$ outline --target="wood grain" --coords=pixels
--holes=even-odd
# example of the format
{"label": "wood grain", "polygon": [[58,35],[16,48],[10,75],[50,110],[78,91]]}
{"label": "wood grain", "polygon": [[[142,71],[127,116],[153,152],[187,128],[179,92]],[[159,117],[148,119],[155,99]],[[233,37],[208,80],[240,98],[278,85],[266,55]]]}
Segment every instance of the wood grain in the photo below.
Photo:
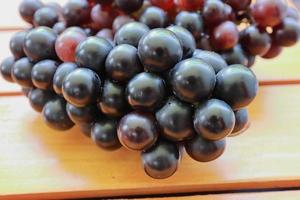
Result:
{"label": "wood grain", "polygon": [[208,195],[200,195],[190,196],[176,197],[156,198],[151,198],[141,199],[144,200],[169,200],[173,199],[182,200],[299,200],[300,192],[300,191],[281,191],[277,192],[271,192],[251,193],[231,194]]}
{"label": "wood grain", "polygon": [[243,136],[228,139],[228,145],[224,156],[216,161],[204,164],[195,162],[184,155],[178,172],[172,177],[166,180],[153,180],[145,175],[140,164],[139,154],[124,149],[114,152],[106,152],[97,148],[90,140],[84,136],[76,129],[62,133],[52,130],[42,123],[42,118],[30,108],[24,97],[0,97],[0,125],[1,129],[0,146],[0,193],[4,199],[25,198],[29,199],[52,198],[65,198],[105,196],[119,196],[130,195],[211,191],[220,191],[231,190],[294,187],[300,186],[300,137],[299,133],[300,125],[298,121],[300,109],[299,105],[300,97],[300,85],[290,86],[262,87],[258,97],[250,108],[252,123],[250,128]]}

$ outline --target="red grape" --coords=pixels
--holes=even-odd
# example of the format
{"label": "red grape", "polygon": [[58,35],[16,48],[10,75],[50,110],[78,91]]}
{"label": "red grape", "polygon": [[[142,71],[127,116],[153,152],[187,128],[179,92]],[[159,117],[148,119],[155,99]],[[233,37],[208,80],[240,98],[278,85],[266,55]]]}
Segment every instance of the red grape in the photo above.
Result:
{"label": "red grape", "polygon": [[202,0],[178,0],[178,5],[181,10],[195,11],[203,8],[204,2],[206,1]]}
{"label": "red grape", "polygon": [[221,24],[214,29],[213,34],[212,40],[213,46],[217,49],[221,50],[225,50],[233,48],[238,42],[239,38],[239,32],[236,25],[234,23],[230,21],[226,21]]}
{"label": "red grape", "polygon": [[272,43],[271,47],[267,53],[262,56],[262,58],[269,59],[277,57],[282,51],[282,47],[281,47],[278,45],[274,43]]}

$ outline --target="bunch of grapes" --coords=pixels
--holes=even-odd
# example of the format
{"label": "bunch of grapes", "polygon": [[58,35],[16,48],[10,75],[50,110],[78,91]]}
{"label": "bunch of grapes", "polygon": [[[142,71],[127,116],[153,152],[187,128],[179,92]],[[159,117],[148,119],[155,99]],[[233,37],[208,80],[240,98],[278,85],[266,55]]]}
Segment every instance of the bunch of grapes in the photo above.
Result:
{"label": "bunch of grapes", "polygon": [[254,4],[249,0],[129,0],[70,0],[62,7],[55,3],[44,4],[38,0],[22,0],[19,9],[21,17],[30,24],[31,28],[17,33],[11,38],[10,45],[12,56],[5,59],[1,65],[1,73],[6,80],[20,85],[34,110],[41,113],[46,124],[57,130],[65,131],[76,125],[100,147],[106,150],[116,150],[122,146],[141,153],[141,159],[146,173],[153,178],[168,178],[177,170],[183,148],[195,161],[208,162],[218,158],[224,152],[226,138],[238,135],[246,130],[249,125],[247,107],[257,95],[258,81],[250,68],[254,63],[256,55],[266,58],[272,58],[278,55],[283,47],[294,45],[298,41],[300,30],[297,11],[289,7],[283,0],[257,0]]}

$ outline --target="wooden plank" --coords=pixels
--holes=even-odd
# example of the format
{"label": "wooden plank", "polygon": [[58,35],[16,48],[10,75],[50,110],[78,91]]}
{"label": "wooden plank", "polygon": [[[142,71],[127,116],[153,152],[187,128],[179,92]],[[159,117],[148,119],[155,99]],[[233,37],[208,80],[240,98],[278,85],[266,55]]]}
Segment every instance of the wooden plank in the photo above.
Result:
{"label": "wooden plank", "polygon": [[[209,195],[200,195],[190,196],[176,197],[177,200],[299,200],[300,192],[300,191],[296,190],[298,191],[289,191],[269,192],[248,193],[234,194],[229,194]],[[171,200],[176,198],[174,197],[165,197],[163,198],[146,198],[141,200]]]}
{"label": "wooden plank", "polygon": [[50,129],[43,123],[41,117],[30,108],[24,97],[0,97],[0,125],[1,129],[0,146],[0,193],[4,199],[22,198],[27,199],[56,198],[67,198],[115,196],[151,194],[233,190],[293,187],[300,187],[300,125],[298,121],[300,109],[300,85],[289,86],[262,87],[256,101],[251,105],[250,110],[252,121],[252,125],[245,135],[235,138],[229,138],[227,149],[223,157],[211,163],[198,163],[184,155],[178,172],[171,178],[164,180],[154,180],[145,175],[141,166],[138,153],[122,149],[115,152],[106,152],[97,148],[93,143],[76,129],[61,133]]}

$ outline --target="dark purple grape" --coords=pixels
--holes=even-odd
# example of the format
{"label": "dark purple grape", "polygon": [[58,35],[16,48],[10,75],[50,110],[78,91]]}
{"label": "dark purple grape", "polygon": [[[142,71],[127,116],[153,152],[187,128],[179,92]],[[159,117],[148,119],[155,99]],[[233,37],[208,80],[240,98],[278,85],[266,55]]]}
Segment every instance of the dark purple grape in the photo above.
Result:
{"label": "dark purple grape", "polygon": [[206,34],[202,34],[201,38],[197,38],[196,43],[197,50],[198,49],[210,51],[213,51],[213,48],[211,43],[211,39],[210,35]]}
{"label": "dark purple grape", "polygon": [[150,73],[144,72],[139,74],[138,74],[132,79],[130,81],[127,86],[126,90],[127,100],[130,105],[135,109],[139,109],[152,110],[160,106],[164,98],[165,94],[165,85],[163,79],[162,79],[156,75]]}
{"label": "dark purple grape", "polygon": [[171,68],[182,59],[183,52],[180,41],[177,38],[174,33],[166,29],[159,28],[157,29],[153,29],[140,40],[138,48],[138,54],[141,61],[145,69],[152,72],[161,72]]}
{"label": "dark purple grape", "polygon": [[96,116],[97,112],[96,113],[97,109],[96,106],[89,105],[84,107],[77,107],[69,103],[67,103],[66,108],[66,110],[70,119],[76,124],[85,124],[92,123],[94,120]]}
{"label": "dark purple grape", "polygon": [[15,82],[25,88],[32,87],[33,85],[31,77],[31,72],[33,67],[33,63],[26,57],[25,57],[16,61],[12,68],[12,77]]}
{"label": "dark purple grape", "polygon": [[213,45],[215,49],[220,50],[227,50],[232,48],[238,43],[239,39],[239,32],[237,28],[236,24],[230,21],[225,21],[217,26],[214,30],[212,35],[212,39],[211,40]]}
{"label": "dark purple grape", "polygon": [[144,0],[115,0],[115,2],[116,6],[120,8],[123,11],[129,13],[139,10],[142,7]]}
{"label": "dark purple grape", "polygon": [[158,135],[159,134],[156,126],[154,117],[151,114],[147,113],[134,112],[124,116],[120,121],[118,127],[118,137],[123,146],[131,150],[136,150],[140,151],[145,150],[149,148],[156,142]]}
{"label": "dark purple grape", "polygon": [[35,26],[44,26],[51,27],[55,25],[55,23],[57,23],[59,19],[59,16],[56,10],[50,7],[44,7],[39,9],[35,12],[33,22]]}
{"label": "dark purple grape", "polygon": [[103,38],[107,40],[112,42],[114,37],[113,34],[112,30],[107,28],[105,28],[101,30],[94,36],[98,37]]}
{"label": "dark purple grape", "polygon": [[50,60],[42,60],[34,65],[32,69],[31,75],[34,86],[40,89],[44,89],[44,90],[48,89],[52,89],[53,85],[53,78],[58,66],[58,64],[56,61]]}
{"label": "dark purple grape", "polygon": [[267,53],[262,56],[262,58],[269,59],[275,58],[275,57],[279,56],[283,49],[282,47],[278,45],[273,42],[271,46],[271,47]]}
{"label": "dark purple grape", "polygon": [[32,89],[28,94],[28,98],[31,106],[34,110],[38,112],[42,112],[43,108],[47,102],[55,98],[55,95],[51,92],[46,90],[36,89]]}
{"label": "dark purple grape", "polygon": [[12,77],[12,73],[13,65],[15,64],[15,60],[14,57],[9,57],[5,58],[2,62],[0,66],[0,71],[2,76],[6,81],[10,82],[14,82],[14,81]]}
{"label": "dark purple grape", "polygon": [[205,24],[205,26],[209,28],[212,27],[213,27],[227,20],[228,18],[226,10],[226,3],[225,5],[222,1],[216,0],[207,0],[204,5],[203,11],[202,13]]}
{"label": "dark purple grape", "polygon": [[65,77],[64,81],[63,82],[62,89],[64,98],[70,103],[78,107],[82,107],[86,106],[91,103],[96,102],[99,98],[101,94],[101,81],[99,77],[96,73],[89,69],[85,68],[80,68],[73,71]]}
{"label": "dark purple grape", "polygon": [[249,121],[248,110],[246,109],[242,109],[234,112],[235,114],[235,126],[233,131],[229,136],[231,137],[239,135],[246,130],[249,125]]}
{"label": "dark purple grape", "polygon": [[243,50],[241,46],[240,45],[236,45],[233,49],[226,51],[225,51],[221,54],[223,58],[227,63],[228,65],[235,64],[240,64],[246,66],[248,65],[248,58],[246,54]]}
{"label": "dark purple grape", "polygon": [[13,55],[15,59],[19,59],[26,56],[25,55],[23,48],[24,43],[26,34],[27,34],[27,31],[21,31],[16,33],[15,33],[10,40],[9,46],[10,48],[10,50]]}
{"label": "dark purple grape", "polygon": [[257,27],[253,25],[248,27],[241,33],[241,35],[240,42],[243,48],[244,49],[249,53],[252,55],[263,55],[270,49],[271,45],[271,39],[269,35],[265,30],[257,28]]}
{"label": "dark purple grape", "polygon": [[253,18],[258,25],[262,27],[268,27],[268,26],[272,27],[277,25],[280,24],[286,15],[287,9],[287,5],[285,1],[286,0],[257,0],[251,7],[251,14]]}
{"label": "dark purple grape", "polygon": [[190,106],[174,98],[170,98],[166,103],[157,113],[156,111],[156,118],[164,136],[173,141],[182,141],[191,138],[194,134],[192,120],[192,110]]}
{"label": "dark purple grape", "polygon": [[197,49],[193,54],[193,58],[195,58],[200,59],[213,67],[215,71],[215,73],[217,73],[221,70],[227,67],[228,66],[225,60],[218,54],[212,51],[205,51]]}
{"label": "dark purple grape", "polygon": [[176,96],[180,98],[181,100],[186,101],[192,103],[196,103],[210,97],[212,93],[215,86],[216,81],[216,77],[214,69],[210,65],[199,59],[195,58],[191,58],[183,61],[179,63],[171,70],[170,75],[170,81],[174,92]]}
{"label": "dark purple grape", "polygon": [[65,4],[63,8],[63,12],[64,18],[68,26],[71,26],[80,25],[89,21],[90,19],[90,14],[91,8],[87,0],[68,0],[66,4]]}
{"label": "dark purple grape", "polygon": [[112,46],[110,42],[103,38],[93,37],[89,37],[88,39],[82,42],[77,46],[76,51],[76,62],[79,66],[89,68],[99,73],[103,71],[105,64],[105,60],[107,56],[113,47]]}
{"label": "dark purple grape", "polygon": [[202,17],[198,13],[194,12],[181,11],[176,17],[175,22],[176,25],[181,26],[188,30],[192,33],[195,38],[198,38],[201,34],[203,31],[203,21]]}
{"label": "dark purple grape", "polygon": [[117,121],[116,121],[112,119],[106,119],[104,118],[94,123],[91,130],[91,137],[94,142],[101,148],[107,150],[115,150],[120,148],[122,146],[121,145],[118,138],[117,131]]}
{"label": "dark purple grape", "polygon": [[221,156],[224,153],[226,145],[226,141],[225,140],[215,141],[206,140],[199,135],[196,135],[193,139],[186,142],[185,144],[185,148],[188,155],[193,159],[199,162],[209,162],[214,160]]}
{"label": "dark purple grape", "polygon": [[109,54],[106,60],[105,66],[107,75],[112,79],[116,81],[122,82],[126,82],[128,81],[134,76],[138,73],[142,71],[142,66],[139,60],[137,52],[137,49],[133,46],[126,44],[123,44],[116,46]]}
{"label": "dark purple grape", "polygon": [[173,175],[176,171],[178,167],[180,158],[181,158],[179,150],[176,144],[172,142],[165,140],[160,139],[155,145],[148,150],[144,152],[141,153],[143,166],[146,173],[148,175],[153,178],[158,179],[164,179],[169,177]]}
{"label": "dark purple grape", "polygon": [[297,44],[298,41],[300,36],[300,26],[299,22],[295,20],[290,18],[287,18],[283,20],[282,24],[281,24],[273,29],[274,33],[273,31],[274,42],[278,45],[285,47],[289,47],[294,45]]}
{"label": "dark purple grape", "polygon": [[54,32],[58,35],[59,35],[66,30],[66,26],[65,22],[58,22],[54,24],[52,28]]}
{"label": "dark purple grape", "polygon": [[116,32],[114,40],[117,45],[124,44],[128,44],[133,46],[138,47],[139,42],[142,37],[149,32],[150,29],[144,24],[143,23],[135,22],[130,22],[132,23],[125,24],[125,25],[121,27],[121,29]]}
{"label": "dark purple grape", "polygon": [[24,50],[25,54],[29,57],[29,59],[35,62],[46,59],[56,59],[55,44],[55,42],[57,38],[57,34],[51,29],[47,27],[38,27],[31,30],[26,34],[24,44]]}
{"label": "dark purple grape", "polygon": [[63,131],[71,129],[74,125],[74,124],[70,119],[66,111],[66,103],[64,99],[60,98],[55,98],[57,99],[51,100],[47,103],[45,105],[42,112],[43,118],[47,125],[52,128],[58,130]]}
{"label": "dark purple grape", "polygon": [[243,108],[249,105],[253,101],[257,94],[258,88],[258,82],[255,75],[251,70],[247,68],[242,65],[236,64],[238,65],[232,65],[220,71],[217,75],[217,82],[215,90],[215,96],[219,99],[223,100],[231,106],[235,110]]}
{"label": "dark purple grape", "polygon": [[141,16],[139,20],[142,23],[146,25],[151,29],[157,28],[161,28],[165,27],[165,26],[167,22],[167,16],[165,12],[161,8],[153,6],[147,8],[146,9]]}
{"label": "dark purple grape", "polygon": [[235,124],[235,116],[233,111],[228,104],[220,100],[216,99],[210,99],[198,107],[195,112],[194,121],[194,127],[196,132],[201,135],[205,139],[214,141],[223,139],[227,136],[233,131]]}
{"label": "dark purple grape", "polygon": [[194,38],[192,34],[186,29],[180,26],[174,25],[176,26],[169,26],[167,29],[173,32],[177,37],[180,41],[182,45],[183,53],[183,58],[190,58],[193,54],[196,48],[196,43]]}
{"label": "dark purple grape", "polygon": [[41,8],[43,7],[43,3],[39,0],[22,0],[22,1],[19,6],[19,12],[23,20],[24,20],[29,23],[33,24],[33,17],[36,11]]}
{"label": "dark purple grape", "polygon": [[103,113],[109,116],[115,117],[119,117],[123,115],[126,111],[128,106],[126,101],[125,94],[125,90],[124,86],[114,83],[110,81],[106,80],[103,87],[103,90],[100,102],[98,104],[99,109],[101,109],[102,113]]}
{"label": "dark purple grape", "polygon": [[58,67],[54,75],[53,80],[53,88],[56,93],[60,95],[62,95],[62,85],[64,80],[66,76],[76,69],[77,69],[78,66],[74,63],[69,62],[65,62],[58,66]]}

